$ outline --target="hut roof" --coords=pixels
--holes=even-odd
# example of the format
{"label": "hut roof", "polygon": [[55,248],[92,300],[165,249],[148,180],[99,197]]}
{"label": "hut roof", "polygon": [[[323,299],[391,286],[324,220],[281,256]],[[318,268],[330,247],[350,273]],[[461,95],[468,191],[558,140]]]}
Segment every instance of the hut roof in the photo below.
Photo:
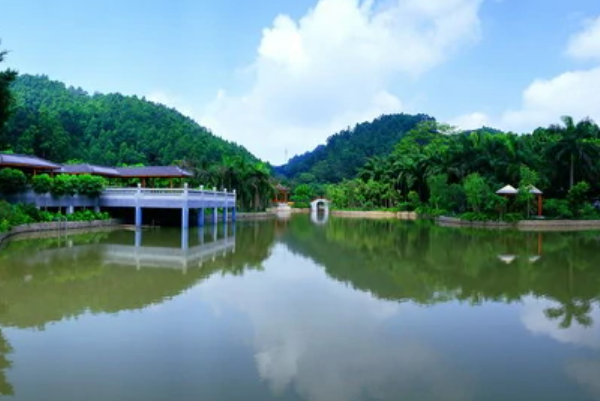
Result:
{"label": "hut roof", "polygon": [[506,186],[497,191],[496,194],[501,195],[516,195],[518,192],[519,191],[510,185],[506,185]]}
{"label": "hut roof", "polygon": [[104,176],[113,177],[119,177],[120,173],[115,168],[109,167],[99,166],[88,164],[78,164],[74,165],[64,165],[59,169],[54,171],[58,173],[77,174],[88,174]]}
{"label": "hut roof", "polygon": [[10,154],[0,153],[0,167],[11,167],[24,168],[41,169],[52,170],[56,169],[61,166],[44,159],[39,158],[35,156],[22,155],[18,154]]}
{"label": "hut roof", "polygon": [[180,178],[193,177],[192,173],[176,166],[153,166],[149,167],[119,167],[115,169],[119,174],[120,177],[127,178]]}
{"label": "hut roof", "polygon": [[287,191],[291,190],[289,188],[284,186],[281,184],[277,184],[275,187],[276,190],[279,191]]}
{"label": "hut roof", "polygon": [[544,193],[536,187],[532,185],[530,186],[529,187],[529,192],[532,194],[538,195],[542,195]]}

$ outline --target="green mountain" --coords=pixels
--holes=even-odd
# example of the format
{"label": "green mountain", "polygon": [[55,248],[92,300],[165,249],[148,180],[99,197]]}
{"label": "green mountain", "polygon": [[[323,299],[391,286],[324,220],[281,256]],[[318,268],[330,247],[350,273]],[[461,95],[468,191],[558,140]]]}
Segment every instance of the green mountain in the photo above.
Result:
{"label": "green mountain", "polygon": [[325,145],[320,145],[312,151],[293,157],[287,164],[274,168],[277,173],[295,181],[304,182],[338,182],[347,178],[353,178],[359,169],[364,165],[368,158],[375,156],[385,156],[393,150],[395,144],[409,131],[424,121],[435,121],[433,117],[423,114],[412,115],[406,114],[395,114],[391,115],[384,115],[371,122],[366,122],[356,125],[353,129],[349,128],[329,137]]}
{"label": "green mountain", "polygon": [[164,165],[182,161],[186,166],[203,169],[227,159],[239,158],[252,162],[258,161],[245,148],[217,137],[191,119],[172,109],[136,96],[126,96],[119,94],[90,94],[80,88],[68,87],[63,83],[51,80],[45,76],[21,75],[12,85],[12,93],[15,99],[15,108],[5,127],[0,133],[0,150],[10,149],[16,153],[33,154],[57,162],[65,162],[71,159],[77,159],[96,164],[107,165],[127,164]]}

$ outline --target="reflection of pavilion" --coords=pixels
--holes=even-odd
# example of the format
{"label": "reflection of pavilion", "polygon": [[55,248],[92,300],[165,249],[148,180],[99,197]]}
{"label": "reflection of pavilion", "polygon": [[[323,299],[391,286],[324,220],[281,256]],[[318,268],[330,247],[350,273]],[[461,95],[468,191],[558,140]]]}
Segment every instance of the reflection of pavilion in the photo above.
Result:
{"label": "reflection of pavilion", "polygon": [[103,258],[105,264],[129,265],[138,268],[170,268],[187,270],[192,267],[201,267],[204,261],[213,261],[218,257],[225,256],[231,252],[235,252],[235,234],[229,235],[226,230],[222,238],[218,238],[217,226],[212,226],[212,241],[204,243],[204,230],[199,230],[200,244],[189,248],[189,230],[182,230],[182,240],[180,248],[175,248],[148,246],[143,246],[143,230],[136,230],[135,245],[118,245],[112,244],[100,245]]}
{"label": "reflection of pavilion", "polygon": [[[206,261],[213,261],[219,258],[235,252],[235,228],[229,233],[226,225],[224,231],[219,231],[217,226],[212,226],[207,230],[182,230],[180,247],[144,246],[144,231],[136,230],[134,240],[131,241],[131,245],[105,243],[77,245],[67,242],[67,247],[43,250],[38,252],[27,260],[28,264],[46,263],[62,257],[72,260],[82,259],[89,254],[97,255],[104,265],[133,266],[137,268],[159,268],[180,269],[185,272],[188,268],[199,267]],[[191,233],[198,233],[197,245],[189,246]],[[211,238],[207,241],[205,237]]]}
{"label": "reflection of pavilion", "polygon": [[505,254],[499,254],[498,257],[499,260],[507,264],[511,264],[512,263],[521,256],[528,260],[530,264],[531,263],[535,263],[542,258],[543,244],[543,237],[541,232],[537,232],[537,249],[535,254],[528,253],[527,255]]}

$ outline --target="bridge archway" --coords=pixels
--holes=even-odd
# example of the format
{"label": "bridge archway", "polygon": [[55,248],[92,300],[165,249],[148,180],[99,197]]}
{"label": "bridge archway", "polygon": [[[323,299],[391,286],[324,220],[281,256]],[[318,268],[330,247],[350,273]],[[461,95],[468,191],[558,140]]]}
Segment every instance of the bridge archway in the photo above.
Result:
{"label": "bridge archway", "polygon": [[329,215],[329,211],[330,201],[326,199],[322,198],[314,199],[311,203],[311,213],[317,213],[322,212]]}

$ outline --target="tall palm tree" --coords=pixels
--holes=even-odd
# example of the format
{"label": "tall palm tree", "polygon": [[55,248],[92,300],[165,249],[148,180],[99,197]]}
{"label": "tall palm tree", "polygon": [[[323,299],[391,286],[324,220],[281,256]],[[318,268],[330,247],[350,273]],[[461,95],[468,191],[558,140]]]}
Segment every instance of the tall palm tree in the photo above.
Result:
{"label": "tall palm tree", "polygon": [[580,165],[589,171],[593,169],[594,164],[600,155],[600,147],[598,142],[599,136],[599,128],[592,120],[588,119],[581,120],[576,125],[572,117],[564,115],[561,119],[565,126],[554,125],[550,127],[550,131],[556,133],[559,137],[558,141],[549,148],[549,155],[559,162],[569,164],[569,188],[573,187],[575,183],[575,173],[576,165]]}

